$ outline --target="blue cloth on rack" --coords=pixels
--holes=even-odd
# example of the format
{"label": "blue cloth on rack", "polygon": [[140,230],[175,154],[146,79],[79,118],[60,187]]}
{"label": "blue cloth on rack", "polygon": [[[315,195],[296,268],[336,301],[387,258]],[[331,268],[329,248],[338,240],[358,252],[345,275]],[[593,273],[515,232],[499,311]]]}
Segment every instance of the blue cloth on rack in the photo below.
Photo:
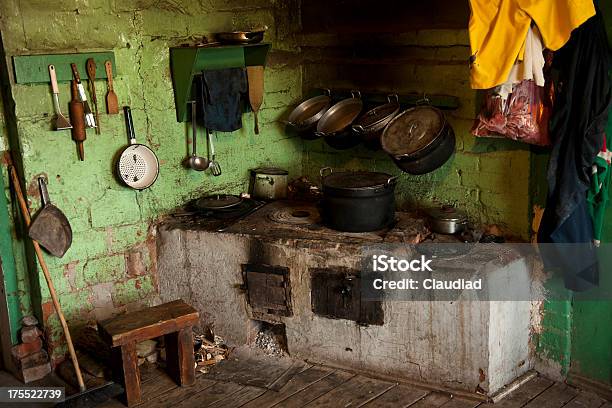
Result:
{"label": "blue cloth on rack", "polygon": [[242,118],[243,106],[248,90],[246,71],[242,68],[226,68],[228,69],[210,70],[203,71],[201,76],[197,78],[197,88],[200,105],[199,112],[202,114],[200,120],[207,129],[226,132],[230,132],[242,128]]}

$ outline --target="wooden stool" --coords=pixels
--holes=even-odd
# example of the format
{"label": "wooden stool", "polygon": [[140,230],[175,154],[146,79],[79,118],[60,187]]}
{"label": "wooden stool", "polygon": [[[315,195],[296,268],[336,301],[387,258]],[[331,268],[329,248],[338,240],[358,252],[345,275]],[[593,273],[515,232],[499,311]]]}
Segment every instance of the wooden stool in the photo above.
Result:
{"label": "wooden stool", "polygon": [[99,332],[102,338],[112,348],[112,369],[117,381],[123,384],[125,391],[125,401],[128,406],[132,406],[140,402],[141,398],[140,379],[136,349],[136,343],[161,336],[165,336],[166,361],[168,374],[181,386],[191,385],[195,382],[194,353],[192,333],[192,328],[199,320],[198,311],[181,300],[177,300],[168,303],[123,315],[98,323]]}

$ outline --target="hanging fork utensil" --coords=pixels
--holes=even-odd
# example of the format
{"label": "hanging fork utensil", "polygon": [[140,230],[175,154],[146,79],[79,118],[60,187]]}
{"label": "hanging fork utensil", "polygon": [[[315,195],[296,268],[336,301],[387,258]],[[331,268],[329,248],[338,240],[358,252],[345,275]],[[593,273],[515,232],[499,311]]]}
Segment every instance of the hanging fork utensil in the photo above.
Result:
{"label": "hanging fork utensil", "polygon": [[211,136],[209,131],[207,127],[206,131],[207,139],[209,146],[209,152],[211,156],[210,163],[209,167],[210,165],[211,172],[213,176],[219,176],[223,173],[222,172],[220,164],[216,161],[215,154],[213,139],[214,136]]}

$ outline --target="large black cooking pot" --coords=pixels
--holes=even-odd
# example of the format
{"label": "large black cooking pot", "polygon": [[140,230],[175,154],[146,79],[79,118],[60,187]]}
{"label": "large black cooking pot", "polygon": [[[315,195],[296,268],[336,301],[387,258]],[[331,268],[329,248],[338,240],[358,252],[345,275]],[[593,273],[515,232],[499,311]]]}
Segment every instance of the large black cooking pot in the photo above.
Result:
{"label": "large black cooking pot", "polygon": [[447,121],[443,113],[438,109],[428,105],[408,109],[391,120],[382,134],[381,143],[383,150],[389,154],[396,165],[405,172],[416,175],[428,173],[442,166],[451,156],[455,148],[455,136],[452,128]]}
{"label": "large black cooking pot", "polygon": [[323,198],[321,202],[321,215],[324,224],[332,229],[349,232],[365,232],[378,230],[387,227],[395,220],[395,203],[394,192],[397,178],[385,173],[360,171],[354,172],[332,172],[330,168],[322,168],[321,173]]}

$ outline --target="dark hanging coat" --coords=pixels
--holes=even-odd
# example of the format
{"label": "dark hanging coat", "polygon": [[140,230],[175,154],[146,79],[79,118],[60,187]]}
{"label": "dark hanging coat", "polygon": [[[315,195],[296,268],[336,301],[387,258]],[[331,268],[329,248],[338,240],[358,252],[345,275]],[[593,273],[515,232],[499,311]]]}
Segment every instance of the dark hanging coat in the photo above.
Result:
{"label": "dark hanging coat", "polygon": [[593,238],[593,228],[586,203],[586,194],[591,182],[592,165],[604,142],[604,131],[608,118],[608,108],[610,104],[609,51],[603,18],[598,10],[596,15],[574,30],[568,43],[555,53],[553,66],[558,72],[557,96],[550,124],[552,148],[547,175],[549,189],[546,208],[540,227],[538,239],[542,243],[581,243],[575,247],[579,256],[573,251],[554,250],[550,246],[543,252],[547,266],[563,268],[567,288],[575,290],[584,290],[597,284],[597,261],[594,249],[591,245]]}

